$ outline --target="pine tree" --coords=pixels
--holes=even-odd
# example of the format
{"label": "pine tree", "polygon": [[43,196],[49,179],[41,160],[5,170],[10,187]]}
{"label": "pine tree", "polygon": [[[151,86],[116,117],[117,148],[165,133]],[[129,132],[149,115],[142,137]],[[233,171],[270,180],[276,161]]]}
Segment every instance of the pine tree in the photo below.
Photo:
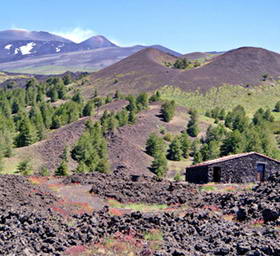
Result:
{"label": "pine tree", "polygon": [[16,143],[18,147],[28,146],[36,142],[37,140],[37,132],[28,118],[25,118],[21,123],[19,129],[19,135],[17,136]]}
{"label": "pine tree", "polygon": [[136,98],[136,102],[137,110],[140,111],[144,109],[147,109],[148,107],[149,99],[147,93],[142,93]]}
{"label": "pine tree", "polygon": [[157,154],[152,162],[152,166],[151,167],[154,173],[159,177],[164,177],[166,175],[167,171],[167,161],[166,157],[164,153],[160,153],[158,154]]}
{"label": "pine tree", "polygon": [[244,139],[245,141],[245,150],[243,151],[249,152],[253,152],[251,151],[262,153],[264,153],[262,147],[261,139],[260,137],[260,133],[258,133],[256,129],[248,129],[245,133]]}
{"label": "pine tree", "polygon": [[55,87],[53,87],[50,92],[50,95],[49,95],[51,99],[51,102],[56,102],[58,99],[58,93]]}
{"label": "pine tree", "polygon": [[54,115],[52,119],[51,127],[49,128],[53,129],[57,129],[61,127],[62,125],[62,124],[61,120],[59,116]]}
{"label": "pine tree", "polygon": [[191,118],[189,122],[188,121],[187,129],[187,133],[192,137],[197,137],[199,133],[199,130],[197,122],[198,122],[198,115],[196,110],[191,110],[190,112]]}
{"label": "pine tree", "polygon": [[89,116],[93,115],[94,111],[94,106],[93,102],[90,101],[84,106],[83,111],[83,116]]}
{"label": "pine tree", "polygon": [[114,115],[112,114],[111,114],[108,119],[108,125],[107,130],[113,132],[114,132],[114,131],[118,125],[118,121],[116,120]]}
{"label": "pine tree", "polygon": [[264,112],[264,116],[263,116],[265,120],[270,121],[268,122],[273,122],[274,121],[274,117],[271,112],[270,109],[268,109]]}
{"label": "pine tree", "polygon": [[264,121],[264,110],[261,108],[257,110],[253,117],[252,121],[254,125],[262,125]]}
{"label": "pine tree", "polygon": [[63,81],[64,85],[69,85],[72,81],[71,75],[68,73],[67,74],[63,76]]}
{"label": "pine tree", "polygon": [[69,158],[69,151],[68,146],[65,146],[63,151],[61,155],[60,156],[61,159],[67,162]]}
{"label": "pine tree", "polygon": [[129,120],[129,115],[128,111],[124,109],[124,110],[121,111],[116,114],[116,119],[118,120],[119,126],[123,126],[128,124]]}
{"label": "pine tree", "polygon": [[202,146],[200,151],[202,158],[203,161],[214,159],[219,157],[220,155],[220,144],[219,142],[215,140],[211,140],[208,144],[206,143]]}
{"label": "pine tree", "polygon": [[43,120],[45,126],[48,130],[51,126],[52,122],[52,108],[48,105],[44,103],[40,106],[40,109]]}
{"label": "pine tree", "polygon": [[129,113],[128,120],[130,124],[134,124],[136,121],[136,115],[135,111],[130,111]]}
{"label": "pine tree", "polygon": [[221,109],[219,114],[218,117],[220,120],[225,120],[226,116],[226,114],[225,109]]}
{"label": "pine tree", "polygon": [[159,91],[156,91],[156,93],[150,97],[149,102],[153,102],[160,101],[161,97],[161,95]]}
{"label": "pine tree", "polygon": [[165,103],[162,106],[161,110],[162,116],[164,121],[167,122],[171,121],[175,114],[175,101],[169,101]]}
{"label": "pine tree", "polygon": [[235,130],[229,134],[224,140],[221,146],[221,155],[224,156],[231,154],[241,153],[244,152],[244,146],[245,148],[244,142],[245,144],[244,139],[240,132],[237,130]]}
{"label": "pine tree", "polygon": [[84,171],[88,171],[92,172],[95,171],[104,172],[108,172],[110,169],[108,157],[108,152],[106,139],[103,135],[101,126],[98,121],[94,124],[91,122],[87,122],[85,131],[80,138],[78,142],[71,152],[72,158],[78,162],[80,166],[77,171],[83,172]]}
{"label": "pine tree", "polygon": [[135,112],[139,111],[137,109],[136,98],[134,96],[130,95],[127,97],[127,99],[129,102],[129,103],[126,108],[126,109],[131,112]]}
{"label": "pine tree", "polygon": [[45,136],[45,128],[43,118],[40,109],[37,107],[33,107],[30,112],[30,114],[29,112],[30,118],[34,126],[36,127],[38,140],[42,140]]}
{"label": "pine tree", "polygon": [[168,158],[171,160],[180,161],[182,157],[183,152],[181,148],[182,146],[181,147],[181,142],[179,137],[175,137],[171,143],[170,142],[168,153]]}
{"label": "pine tree", "polygon": [[190,146],[191,148],[191,143],[187,134],[185,133],[183,133],[180,138],[181,145],[182,155],[185,159],[187,159],[189,154]]}
{"label": "pine tree", "polygon": [[162,138],[158,136],[154,133],[151,133],[146,143],[146,153],[150,155],[155,157],[157,155],[161,152],[165,152],[166,148],[166,145],[163,139],[164,138]]}
{"label": "pine tree", "polygon": [[197,164],[202,162],[203,161],[202,156],[200,151],[198,151],[194,153],[193,160],[193,164]]}
{"label": "pine tree", "polygon": [[55,172],[55,175],[58,176],[65,176],[69,175],[68,168],[68,166],[67,161],[63,160],[62,161],[60,165]]}
{"label": "pine tree", "polygon": [[73,97],[72,96],[72,101],[77,102],[79,104],[83,104],[83,100],[84,101],[82,96],[81,95],[79,91],[78,92],[77,91]]}

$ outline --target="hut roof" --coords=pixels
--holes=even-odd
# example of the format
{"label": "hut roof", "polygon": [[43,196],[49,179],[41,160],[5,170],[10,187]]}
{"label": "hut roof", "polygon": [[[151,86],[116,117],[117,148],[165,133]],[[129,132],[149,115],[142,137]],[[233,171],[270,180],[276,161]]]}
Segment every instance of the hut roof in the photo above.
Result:
{"label": "hut roof", "polygon": [[276,162],[280,164],[280,161],[277,160],[269,157],[263,154],[255,152],[248,152],[246,153],[242,153],[231,155],[226,156],[211,160],[210,160],[200,163],[187,167],[187,169],[192,168],[205,166],[214,164],[227,161],[230,160],[239,158],[247,156],[254,155],[255,154],[268,159]]}

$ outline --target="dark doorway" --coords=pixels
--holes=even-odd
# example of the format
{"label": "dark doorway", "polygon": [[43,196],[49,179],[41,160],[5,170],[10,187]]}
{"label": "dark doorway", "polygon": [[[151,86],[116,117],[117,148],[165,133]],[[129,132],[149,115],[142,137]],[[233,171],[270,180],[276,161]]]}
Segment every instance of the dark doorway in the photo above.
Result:
{"label": "dark doorway", "polygon": [[265,180],[265,164],[259,163],[257,165],[257,181],[260,181],[261,182]]}
{"label": "dark doorway", "polygon": [[213,170],[213,182],[220,182],[221,180],[221,167],[214,167]]}

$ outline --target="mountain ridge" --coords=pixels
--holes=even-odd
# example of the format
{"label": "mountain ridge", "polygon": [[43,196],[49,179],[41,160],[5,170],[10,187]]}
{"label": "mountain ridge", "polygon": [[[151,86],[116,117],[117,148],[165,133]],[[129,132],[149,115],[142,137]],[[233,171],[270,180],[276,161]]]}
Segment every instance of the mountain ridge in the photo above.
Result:
{"label": "mountain ridge", "polygon": [[[61,72],[67,71],[69,66],[71,71],[96,71],[112,64],[140,50],[149,47],[147,46],[137,45],[129,47],[121,47],[113,43],[104,36],[100,35],[93,36],[79,43],[72,42],[72,41],[48,32],[43,32],[19,30],[6,30],[0,32],[0,70],[25,73],[27,68],[32,73],[51,72]],[[165,47],[160,45],[154,45],[150,47],[156,48],[180,57],[181,54]],[[102,50],[103,57],[100,55]]]}
{"label": "mountain ridge", "polygon": [[[241,47],[218,55],[199,67],[185,70],[168,67],[159,64],[154,56],[161,55],[163,59],[169,56],[158,50],[158,52],[143,50],[111,66],[92,74],[91,77],[92,83],[97,85],[100,90],[107,91],[113,93],[114,89],[122,92],[137,93],[145,91],[154,91],[166,85],[176,86],[186,91],[193,91],[198,90],[204,92],[213,87],[220,86],[224,84],[239,85],[247,86],[256,85],[262,83],[264,74],[270,79],[277,79],[280,75],[280,54],[262,48],[250,47]],[[114,84],[112,81],[117,78],[119,83]],[[168,62],[174,63],[176,59],[175,57]]]}

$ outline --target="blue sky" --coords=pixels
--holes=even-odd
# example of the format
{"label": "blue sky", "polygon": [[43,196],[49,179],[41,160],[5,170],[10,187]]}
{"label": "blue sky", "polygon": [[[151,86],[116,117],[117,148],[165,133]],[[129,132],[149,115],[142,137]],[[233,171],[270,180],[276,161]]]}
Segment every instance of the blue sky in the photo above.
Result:
{"label": "blue sky", "polygon": [[138,44],[160,44],[183,53],[195,51],[214,51],[227,50],[243,46],[257,46],[280,52],[280,0],[274,0],[78,0],[13,0],[1,2],[0,30],[15,28],[22,28],[30,30],[40,30],[58,33],[78,41],[95,34],[101,34],[113,41],[123,46]]}

